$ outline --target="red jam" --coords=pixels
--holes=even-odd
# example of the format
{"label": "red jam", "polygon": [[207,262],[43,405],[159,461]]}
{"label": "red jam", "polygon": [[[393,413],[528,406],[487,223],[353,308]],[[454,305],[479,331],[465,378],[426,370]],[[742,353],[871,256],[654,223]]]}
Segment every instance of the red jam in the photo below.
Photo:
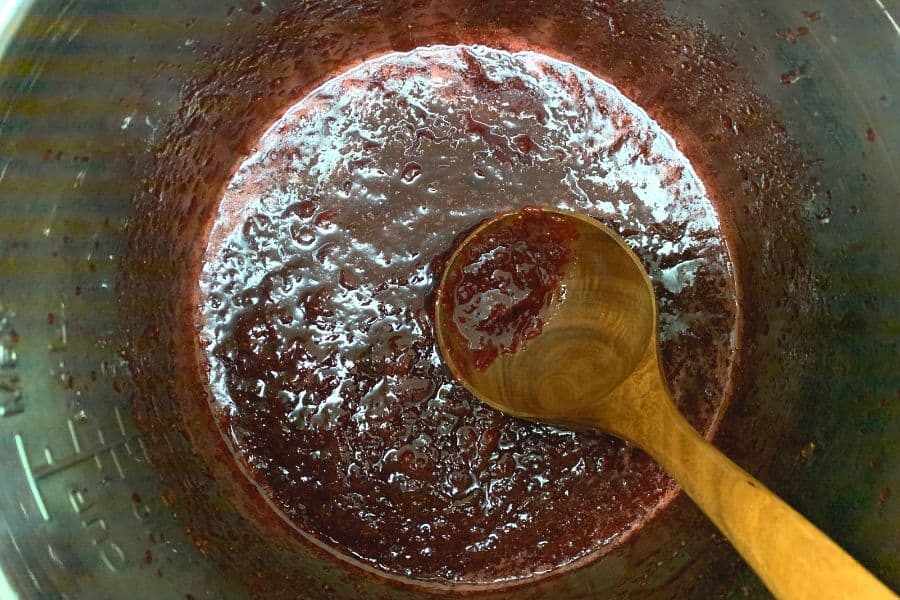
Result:
{"label": "red jam", "polygon": [[562,280],[574,257],[569,243],[578,237],[575,227],[562,216],[529,206],[463,248],[445,282],[440,299],[443,308],[450,314],[455,334],[464,340],[476,369],[485,370],[501,353],[515,353],[531,339],[540,334],[544,324],[543,314],[554,298],[564,294]]}
{"label": "red jam", "polygon": [[[381,571],[421,580],[456,583],[511,581],[550,573],[614,547],[669,498],[674,484],[645,454],[615,438],[573,432],[511,418],[479,402],[450,374],[436,350],[430,304],[440,271],[435,263],[462,233],[493,216],[552,200],[561,209],[587,214],[612,227],[635,249],[655,283],[660,307],[663,364],[680,408],[701,432],[714,423],[732,361],[736,306],[728,256],[716,213],[697,174],[660,126],[612,86],[572,65],[537,54],[461,46],[425,48],[371,60],[333,79],[292,107],[253,144],[254,153],[238,166],[224,192],[203,261],[199,319],[214,419],[241,465],[286,520],[335,549]],[[537,332],[572,258],[565,249],[575,236],[552,219],[526,211],[516,226],[479,251],[486,260],[464,279],[476,285],[455,299],[468,338],[486,365],[495,353],[513,351]],[[495,271],[508,273],[504,299],[486,300],[487,314],[468,301],[498,285]],[[484,254],[505,244],[510,253]]]}

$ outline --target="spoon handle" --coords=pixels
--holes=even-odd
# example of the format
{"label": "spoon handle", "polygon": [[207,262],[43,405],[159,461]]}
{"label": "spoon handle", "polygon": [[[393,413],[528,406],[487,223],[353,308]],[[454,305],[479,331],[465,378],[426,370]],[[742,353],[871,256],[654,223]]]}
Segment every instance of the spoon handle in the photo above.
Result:
{"label": "spoon handle", "polygon": [[669,399],[657,413],[656,435],[646,440],[635,440],[677,480],[692,499],[728,539],[776,597],[785,600],[892,599],[898,597],[815,526],[700,436],[682,416]]}

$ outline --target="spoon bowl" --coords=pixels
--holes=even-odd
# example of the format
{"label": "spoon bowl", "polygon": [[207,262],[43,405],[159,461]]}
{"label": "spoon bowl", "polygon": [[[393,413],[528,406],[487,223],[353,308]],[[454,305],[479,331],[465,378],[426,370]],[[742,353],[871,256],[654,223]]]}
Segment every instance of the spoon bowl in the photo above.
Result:
{"label": "spoon bowl", "polygon": [[[436,337],[450,370],[458,380],[482,401],[500,410],[518,417],[570,426],[597,427],[595,410],[598,400],[608,395],[632,375],[649,349],[656,350],[657,310],[650,281],[636,255],[611,229],[586,216],[545,208],[543,212],[568,221],[577,235],[569,244],[576,259],[567,268],[561,284],[564,298],[557,298],[545,309],[541,334],[528,340],[520,351],[500,354],[485,370],[476,369],[463,337],[455,334],[447,302],[436,302]],[[522,212],[503,214],[484,222],[469,234],[448,260],[438,292],[439,297],[446,292],[445,279],[463,263],[466,242],[489,237],[509,226]],[[600,427],[609,431],[610,422]]]}
{"label": "spoon bowl", "polygon": [[[518,417],[576,428],[596,428],[630,441],[648,453],[675,478],[779,599],[896,598],[895,594],[806,519],[702,438],[682,416],[673,402],[658,358],[657,311],[652,285],[639,259],[613,231],[591,218],[551,208],[529,207],[490,219],[469,233],[451,254],[439,283],[435,307],[435,334],[441,353],[454,376],[478,398],[499,410]],[[534,280],[553,293],[537,294],[523,283]],[[476,359],[487,346],[492,352],[490,361]],[[545,231],[566,228],[561,238]],[[517,239],[509,232],[524,232],[530,237]]]}

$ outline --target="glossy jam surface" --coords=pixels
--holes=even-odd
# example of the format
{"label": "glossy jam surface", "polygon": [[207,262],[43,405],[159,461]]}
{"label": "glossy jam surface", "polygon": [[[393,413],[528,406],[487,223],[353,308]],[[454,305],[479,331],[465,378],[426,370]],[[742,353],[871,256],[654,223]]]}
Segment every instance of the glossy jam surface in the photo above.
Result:
{"label": "glossy jam surface", "polygon": [[502,353],[514,353],[525,346],[528,340],[541,334],[545,320],[544,312],[554,297],[559,298],[564,293],[562,281],[568,267],[575,257],[570,244],[578,236],[575,227],[560,216],[529,206],[467,243],[446,275],[439,299],[451,320],[451,333],[463,342],[457,347],[467,348],[475,369],[484,370]]}
{"label": "glossy jam surface", "polygon": [[[485,47],[428,47],[371,60],[327,82],[289,110],[262,135],[227,185],[209,240],[201,275],[199,325],[215,418],[247,472],[289,521],[343,553],[384,571],[421,580],[478,583],[537,576],[614,547],[669,497],[673,482],[641,452],[618,440],[512,419],[478,402],[450,376],[435,347],[429,302],[437,276],[434,260],[449,250],[457,236],[489,217],[527,205],[548,203],[594,216],[617,231],[642,259],[654,283],[660,308],[663,363],[677,402],[698,430],[707,431],[716,420],[731,367],[736,309],[730,264],[715,212],[700,180],[673,141],[652,119],[610,85],[576,67],[532,52],[508,53]],[[527,332],[534,321],[513,322]]]}

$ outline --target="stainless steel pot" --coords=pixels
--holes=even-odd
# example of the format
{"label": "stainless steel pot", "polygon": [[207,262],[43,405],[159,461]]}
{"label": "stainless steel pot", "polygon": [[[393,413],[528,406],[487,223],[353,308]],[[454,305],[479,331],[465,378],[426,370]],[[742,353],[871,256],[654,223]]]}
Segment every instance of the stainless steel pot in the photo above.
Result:
{"label": "stainless steel pot", "polygon": [[[286,10],[305,24],[310,51],[323,30],[340,50],[331,63],[296,57],[300,85],[381,50],[410,48],[430,40],[496,42],[491,30],[566,56],[575,55],[637,99],[650,100],[639,79],[630,79],[608,62],[614,57],[578,40],[600,20],[613,24],[625,6],[588,1],[545,7],[522,2],[418,3],[412,12],[392,12],[390,2],[238,2],[233,6],[204,2],[117,3],[89,0],[6,4],[8,24],[0,37],[0,570],[21,598],[242,598],[266,588],[246,573],[269,561],[296,560],[286,579],[297,597],[414,597],[426,592],[367,577],[312,552],[254,557],[232,539],[201,543],[190,525],[199,519],[176,499],[190,493],[191,480],[161,477],[150,461],[162,439],[135,425],[135,402],[140,399],[127,362],[152,357],[123,356],[128,299],[115,293],[122,269],[136,264],[126,239],[129,223],[142,216],[132,202],[154,152],[177,120],[185,86],[211,72],[210,56],[240,56],[243,48],[261,49]],[[852,3],[826,0],[815,3],[750,1],[728,6],[715,2],[643,3],[668,22],[680,24],[723,46],[735,69],[779,114],[772,127],[784,126],[805,158],[803,193],[779,207],[743,199],[760,182],[737,180],[727,203],[744,250],[741,283],[754,303],[742,350],[746,366],[717,442],[894,588],[900,587],[900,383],[897,342],[900,193],[897,158],[900,147],[900,3],[888,0]],[[765,597],[763,587],[688,501],[680,497],[626,544],[590,566],[525,588],[492,595],[518,597]],[[603,48],[629,43],[629,30],[607,26]],[[435,32],[433,14],[443,11],[447,18]],[[663,40],[684,50],[687,41]],[[780,243],[794,254],[779,255]]]}

